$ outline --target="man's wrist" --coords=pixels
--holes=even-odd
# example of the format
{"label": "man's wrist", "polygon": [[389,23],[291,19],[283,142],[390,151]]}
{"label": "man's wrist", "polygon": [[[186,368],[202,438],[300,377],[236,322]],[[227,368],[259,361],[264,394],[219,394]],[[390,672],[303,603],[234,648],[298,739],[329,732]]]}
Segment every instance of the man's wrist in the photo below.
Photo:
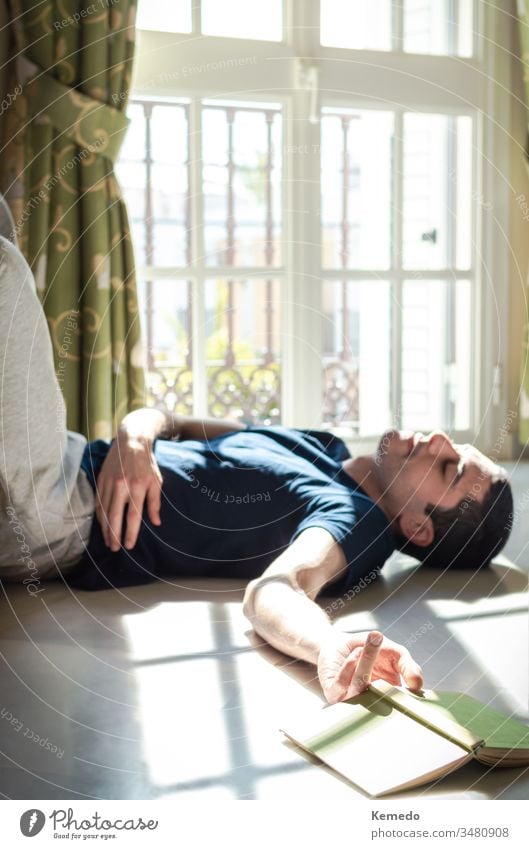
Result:
{"label": "man's wrist", "polygon": [[[320,641],[320,650],[319,654],[325,653],[343,647],[345,641],[354,638],[354,635],[336,628],[330,625],[328,630],[322,637]],[[362,645],[362,641],[359,637],[358,641],[358,645]]]}
{"label": "man's wrist", "polygon": [[322,629],[316,640],[316,654],[314,662],[317,665],[319,658],[322,653],[327,651],[332,647],[337,646],[340,641],[340,635],[330,623],[328,628]]}
{"label": "man's wrist", "polygon": [[130,447],[134,446],[148,450],[151,450],[155,439],[160,436],[168,430],[168,422],[167,415],[160,410],[152,408],[143,408],[143,409],[131,412],[124,417],[119,426],[117,432],[117,439],[119,443]]}
{"label": "man's wrist", "polygon": [[143,432],[138,432],[133,429],[120,426],[117,433],[117,441],[120,446],[130,448],[136,447],[145,450],[152,450],[155,437],[154,435]]}

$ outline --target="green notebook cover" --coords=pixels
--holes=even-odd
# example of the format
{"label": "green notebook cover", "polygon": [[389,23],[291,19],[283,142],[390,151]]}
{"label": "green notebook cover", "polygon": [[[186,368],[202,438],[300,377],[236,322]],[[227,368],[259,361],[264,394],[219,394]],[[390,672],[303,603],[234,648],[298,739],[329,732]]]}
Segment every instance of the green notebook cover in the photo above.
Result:
{"label": "green notebook cover", "polygon": [[462,693],[435,691],[424,691],[420,695],[380,680],[372,683],[365,692],[349,700],[305,713],[297,717],[282,730],[289,738],[374,797],[438,779],[475,758],[486,764],[512,766],[529,763],[529,728],[522,723]]}
{"label": "green notebook cover", "polygon": [[[442,734],[446,721],[454,728],[461,726],[488,749],[493,748],[509,750],[529,750],[529,727],[503,713],[492,708],[465,694],[456,692],[427,690],[420,694],[392,686],[382,681],[378,681],[369,687],[374,692],[381,694],[392,703],[398,705],[407,713]],[[463,740],[458,741],[464,745]]]}

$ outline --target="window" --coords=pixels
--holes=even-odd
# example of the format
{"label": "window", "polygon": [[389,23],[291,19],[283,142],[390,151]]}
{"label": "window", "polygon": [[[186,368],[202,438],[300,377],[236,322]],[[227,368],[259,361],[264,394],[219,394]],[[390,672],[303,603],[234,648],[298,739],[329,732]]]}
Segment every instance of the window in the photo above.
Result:
{"label": "window", "polygon": [[282,0],[269,0],[265,3],[260,0],[221,0],[201,0],[202,32],[206,35],[277,41],[281,41],[283,28],[282,13]]}
{"label": "window", "polygon": [[405,0],[399,3],[382,0],[324,0],[320,5],[320,27],[321,45],[344,48],[380,50],[398,49],[401,43],[405,52],[427,54],[472,56],[473,24],[473,0]]}
{"label": "window", "polygon": [[[126,191],[138,262],[142,269],[138,286],[147,347],[148,385],[151,402],[164,403],[177,412],[189,414],[193,411],[197,371],[202,370],[206,385],[208,413],[217,416],[232,416],[270,424],[280,422],[280,289],[278,276],[281,263],[281,150],[282,112],[279,104],[201,100],[197,105],[202,143],[198,150],[191,134],[190,101],[139,99],[129,105],[131,125],[118,165],[118,174]],[[193,155],[199,163],[200,214],[193,215]],[[193,351],[193,336],[200,340],[198,349]]]}
{"label": "window", "polygon": [[478,2],[446,0],[357,0],[323,0],[319,3],[211,1],[171,3],[171,15],[161,16],[161,4],[140,0],[136,85],[129,107],[131,126],[118,167],[133,223],[148,360],[150,398],[181,411],[236,416],[246,421],[337,428],[346,435],[369,440],[388,426],[423,429],[441,426],[461,438],[469,437],[486,405],[482,369],[499,354],[480,355],[479,317],[495,283],[484,283],[482,241],[491,208],[482,191],[490,177],[483,149],[485,89],[483,27],[493,25]]}
{"label": "window", "polygon": [[170,32],[188,33],[192,31],[192,0],[173,0],[169,3],[165,0],[141,0],[138,5],[137,18],[137,28],[144,30],[164,30]]}

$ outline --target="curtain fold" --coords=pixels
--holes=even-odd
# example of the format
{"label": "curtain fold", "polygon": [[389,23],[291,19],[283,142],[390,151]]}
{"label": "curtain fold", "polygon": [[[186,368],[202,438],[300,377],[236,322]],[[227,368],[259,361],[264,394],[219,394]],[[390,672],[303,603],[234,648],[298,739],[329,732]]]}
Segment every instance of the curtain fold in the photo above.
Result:
{"label": "curtain fold", "polygon": [[[529,315],[526,307],[522,355],[520,404],[520,411],[519,439],[522,444],[529,442]],[[520,22],[520,34],[521,56],[524,67],[524,76],[528,124],[528,129],[526,153],[526,163],[529,173],[529,0],[518,0],[518,6]],[[527,282],[525,303],[529,303],[529,280]]]}
{"label": "curtain fold", "polygon": [[128,125],[124,112],[129,93],[134,49],[136,0],[94,0],[80,3],[75,0],[9,0],[13,61],[10,68],[11,84],[22,90],[8,111],[3,128],[2,188],[13,213],[18,242],[33,270],[53,342],[57,375],[68,409],[68,428],[84,433],[89,439],[110,438],[123,414],[144,404],[144,364],[138,310],[134,260],[128,216],[113,168]]}

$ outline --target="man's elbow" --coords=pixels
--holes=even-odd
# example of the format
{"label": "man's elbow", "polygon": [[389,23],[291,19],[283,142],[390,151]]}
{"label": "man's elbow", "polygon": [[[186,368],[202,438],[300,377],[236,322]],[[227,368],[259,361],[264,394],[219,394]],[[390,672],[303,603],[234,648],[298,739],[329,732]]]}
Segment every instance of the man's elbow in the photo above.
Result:
{"label": "man's elbow", "polygon": [[[243,612],[252,624],[258,616],[267,614],[270,609],[275,609],[278,603],[284,601],[284,591],[297,593],[306,594],[304,588],[300,586],[296,578],[292,573],[274,574],[269,575],[265,574],[250,581],[247,585],[243,599]],[[256,595],[259,595],[260,607],[256,610]],[[262,588],[267,588],[263,599]]]}

